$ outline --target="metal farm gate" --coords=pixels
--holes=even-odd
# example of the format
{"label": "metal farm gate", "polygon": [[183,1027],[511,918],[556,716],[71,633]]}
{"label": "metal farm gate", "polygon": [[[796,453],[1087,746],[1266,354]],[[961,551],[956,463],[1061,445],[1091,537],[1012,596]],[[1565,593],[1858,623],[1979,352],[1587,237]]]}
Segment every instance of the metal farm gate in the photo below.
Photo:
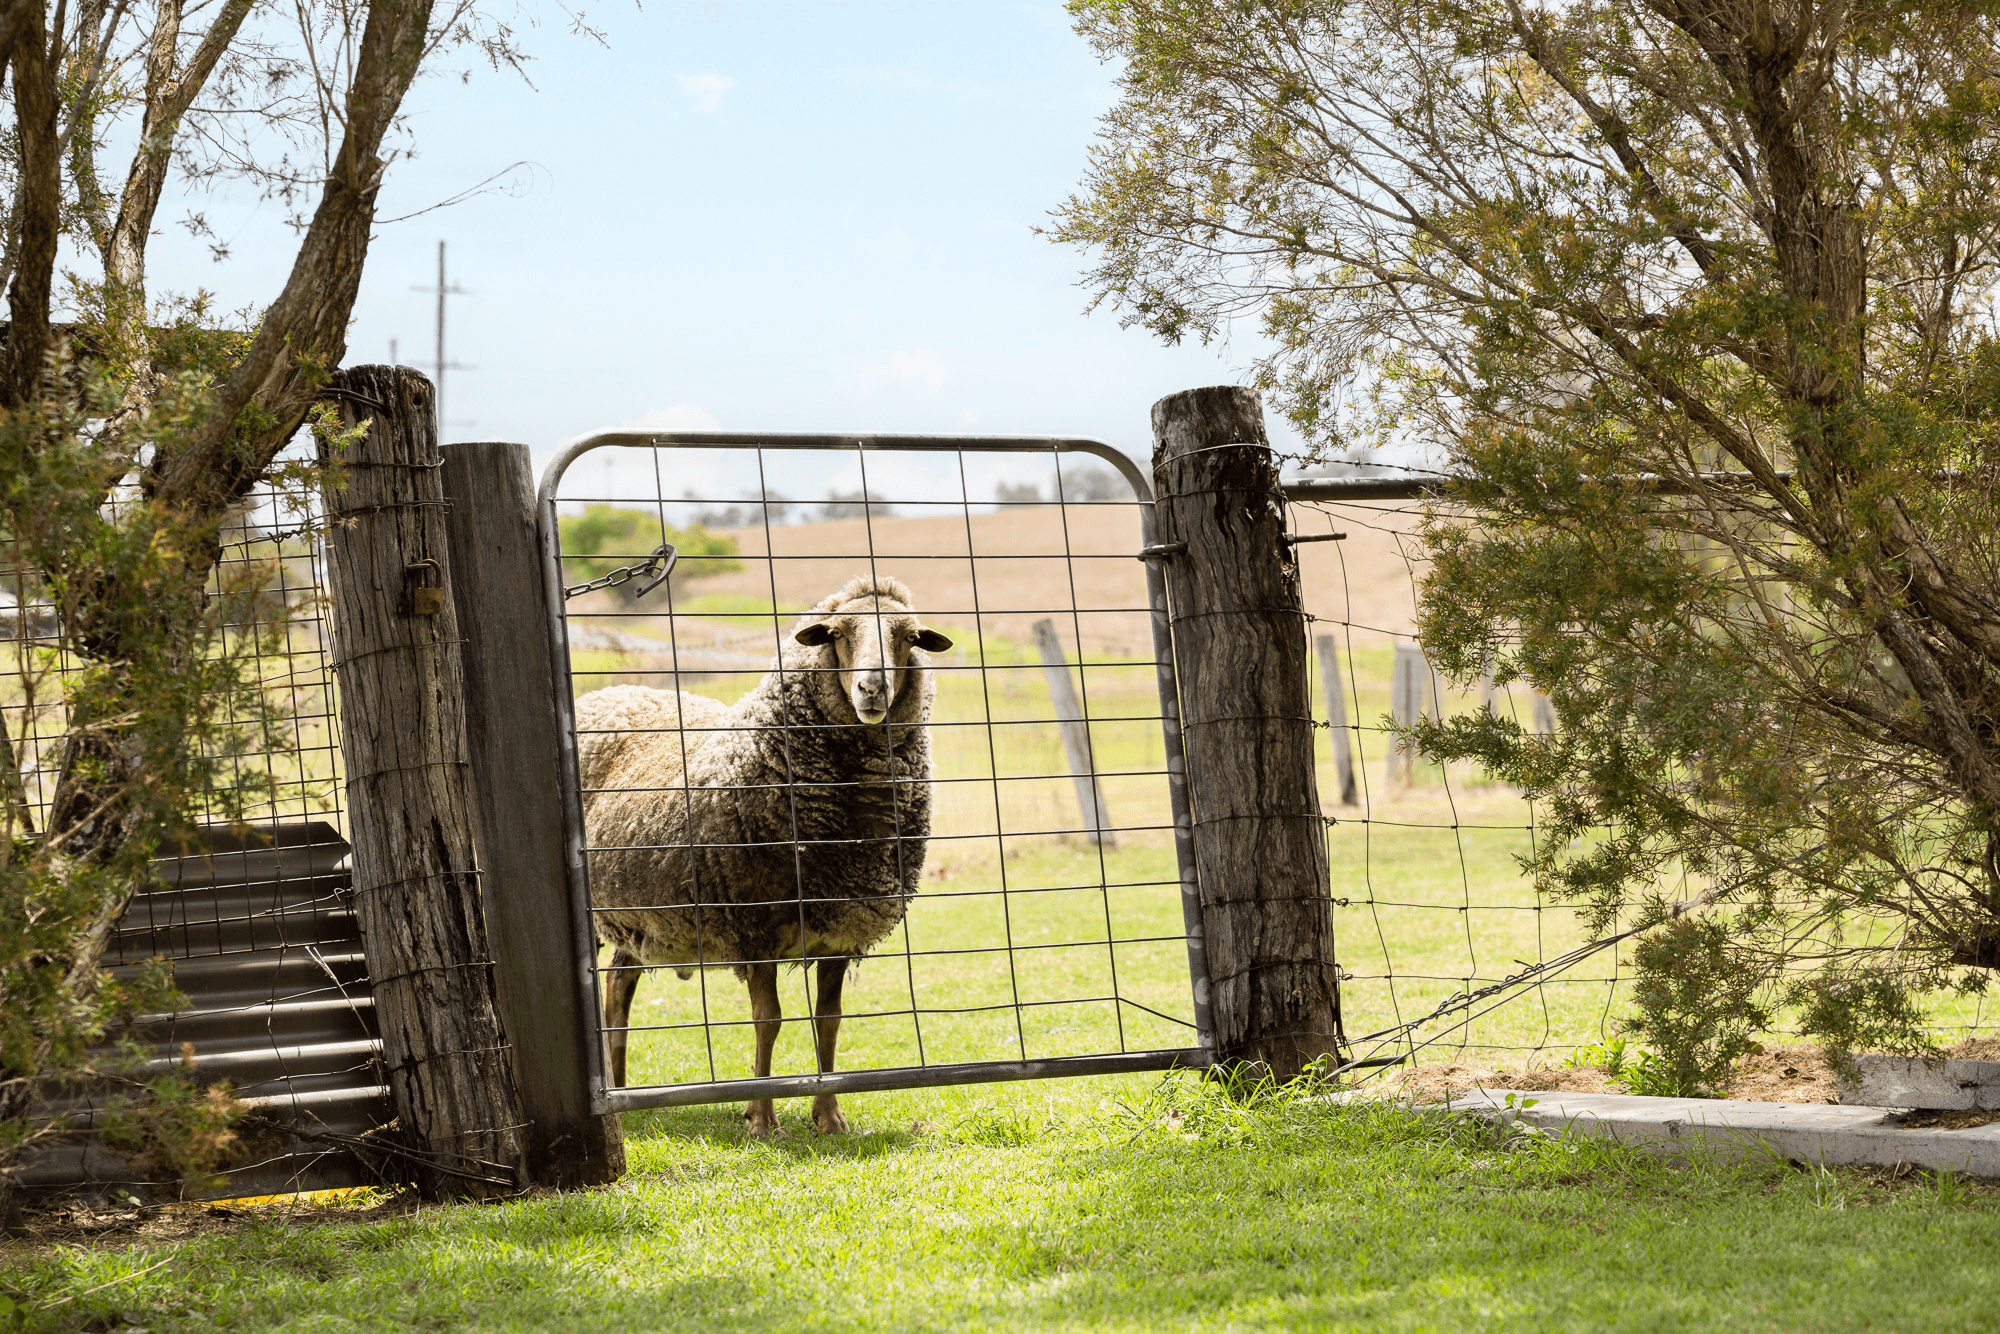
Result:
{"label": "metal farm gate", "polygon": [[[753,1077],[750,1001],[728,969],[772,962],[704,953],[705,968],[646,967],[631,1020],[628,1086],[611,1087],[602,1039],[587,1043],[592,1111],[1209,1065],[1213,1046],[1173,658],[1149,482],[1127,457],[1100,441],[1077,438],[608,431],[575,443],[547,468],[537,499],[558,683],[574,951],[598,997],[614,982],[600,927],[612,909],[591,906],[592,864],[633,846],[593,840],[584,811],[610,791],[580,787],[575,698],[611,684],[641,684],[733,702],[763,678],[802,612],[856,575],[893,575],[909,585],[922,620],[954,641],[932,657],[933,812],[924,879],[901,920],[847,983],[839,1069],[822,1074],[814,1056],[806,969],[778,971],[784,1020],[770,1076]],[[685,778],[618,789],[688,799]],[[679,911],[726,908],[725,891],[701,889]],[[804,901],[811,891],[796,881],[773,891]]]}

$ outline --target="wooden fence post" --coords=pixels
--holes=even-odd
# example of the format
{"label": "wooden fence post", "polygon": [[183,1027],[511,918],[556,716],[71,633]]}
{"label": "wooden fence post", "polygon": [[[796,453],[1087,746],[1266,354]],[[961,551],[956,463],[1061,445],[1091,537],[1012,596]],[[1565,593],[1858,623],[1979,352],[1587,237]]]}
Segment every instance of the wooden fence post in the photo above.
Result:
{"label": "wooden fence post", "polygon": [[[1411,727],[1423,716],[1435,716],[1436,682],[1434,672],[1420,647],[1398,643],[1395,648],[1392,673],[1391,716],[1396,725]],[[1413,778],[1417,759],[1415,754],[1403,740],[1391,736],[1388,749],[1388,778],[1393,783],[1399,775],[1407,782]]]}
{"label": "wooden fence post", "polygon": [[1334,636],[1322,635],[1315,640],[1327,710],[1330,740],[1339,791],[1339,800],[1342,805],[1358,805],[1357,784],[1353,766],[1351,742]]}
{"label": "wooden fence post", "polygon": [[521,1105],[497,1008],[476,863],[457,618],[452,606],[432,385],[408,367],[364,366],[336,372],[325,391],[348,426],[368,419],[367,433],[341,454],[342,484],[327,493],[327,553],[356,906],[381,1033],[387,1080],[419,1188],[434,1198],[511,1195],[525,1185]]}
{"label": "wooden fence post", "polygon": [[506,1031],[512,1037],[515,1074],[527,1120],[529,1178],[537,1185],[570,1188],[613,1181],[624,1172],[624,1145],[617,1115],[592,1116],[588,1104],[589,1045],[597,1040],[588,961],[573,958],[563,835],[565,806],[554,778],[562,762],[555,712],[555,690],[567,688],[552,664],[529,448],[524,444],[482,442],[454,444],[444,450],[443,489],[450,502],[447,527],[454,605],[464,642],[465,704],[486,918]]}
{"label": "wooden fence post", "polygon": [[1248,389],[1224,386],[1186,391],[1161,399],[1152,409],[1158,542],[1163,546],[1184,729],[1204,938],[1219,1062],[1260,1062],[1284,1080],[1322,1056],[1338,1060],[1342,1041],[1323,820],[1316,789],[1306,636],[1297,562],[1286,537],[1286,510],[1258,396]]}
{"label": "wooden fence post", "polygon": [[1090,734],[1062,645],[1053,620],[1046,617],[1033,625],[1033,636],[1044,665],[1046,678],[1073,776],[1084,829],[1093,845],[1108,849],[1116,848],[1116,841],[1095,768]]}

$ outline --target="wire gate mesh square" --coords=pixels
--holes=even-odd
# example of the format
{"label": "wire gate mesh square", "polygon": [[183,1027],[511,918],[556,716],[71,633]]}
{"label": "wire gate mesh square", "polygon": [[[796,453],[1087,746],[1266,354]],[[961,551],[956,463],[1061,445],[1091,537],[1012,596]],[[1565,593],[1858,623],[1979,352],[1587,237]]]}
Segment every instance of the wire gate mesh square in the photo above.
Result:
{"label": "wire gate mesh square", "polygon": [[[579,455],[553,492],[571,689],[575,697],[600,994],[617,983],[610,943],[650,931],[629,1026],[628,1087],[717,1083],[752,1075],[753,1017],[742,975],[775,962],[783,1020],[771,1074],[815,1073],[813,958],[865,951],[846,979],[837,1070],[849,1072],[1183,1049],[1196,1042],[1174,830],[1138,497],[1115,471],[1083,454],[762,447],[608,447]],[[876,825],[814,822],[798,809],[867,801],[866,782],[814,780],[819,747],[885,748],[910,731],[895,714],[885,726],[810,721],[757,704],[755,692],[811,677],[793,633],[804,612],[856,578],[900,580],[919,621],[951,644],[915,655],[931,678],[928,785],[877,781]],[[589,726],[611,696],[591,694],[630,685],[687,695],[644,725]],[[754,749],[796,776],[792,783],[716,781],[718,748]],[[592,757],[636,734],[670,739],[604,778]],[[878,879],[857,890],[828,870],[870,850]],[[736,926],[746,905],[787,920],[775,933]],[[670,544],[678,556],[664,581],[648,559]],[[842,934],[854,915],[873,923],[857,942]]]}

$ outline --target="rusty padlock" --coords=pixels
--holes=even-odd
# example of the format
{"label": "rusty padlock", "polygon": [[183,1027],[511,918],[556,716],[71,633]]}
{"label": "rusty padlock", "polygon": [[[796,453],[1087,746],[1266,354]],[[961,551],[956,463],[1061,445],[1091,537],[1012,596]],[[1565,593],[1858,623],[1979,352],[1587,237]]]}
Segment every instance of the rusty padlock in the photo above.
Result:
{"label": "rusty padlock", "polygon": [[412,616],[440,616],[444,609],[444,595],[441,566],[435,559],[426,558],[406,567],[406,577],[410,582],[408,593],[408,605]]}

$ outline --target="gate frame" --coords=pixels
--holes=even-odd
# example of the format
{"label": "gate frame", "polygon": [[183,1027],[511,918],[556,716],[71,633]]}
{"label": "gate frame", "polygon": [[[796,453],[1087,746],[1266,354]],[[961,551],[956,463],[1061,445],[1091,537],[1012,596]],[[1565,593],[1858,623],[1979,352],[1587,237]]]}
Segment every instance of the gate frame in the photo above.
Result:
{"label": "gate frame", "polygon": [[[558,775],[565,812],[565,874],[570,900],[573,957],[582,971],[583,993],[593,999],[587,1047],[589,1104],[594,1115],[655,1107],[1182,1068],[1205,1068],[1213,1063],[1214,1031],[1167,596],[1156,532],[1153,488],[1137,463],[1108,443],[1088,437],[712,431],[601,431],[566,446],[543,472],[536,503],[552,659],[561,668],[554,699],[562,757]],[[1132,487],[1140,508],[1141,549],[1133,555],[1144,563],[1160,705],[1162,736],[1189,964],[1196,1047],[1028,1060],[971,1062],[618,1088],[606,1087],[601,996],[597,989],[597,940],[591,917],[579,760],[562,575],[556,492],[572,462],[597,448],[689,448],[728,446],[839,451],[1085,454],[1112,465]]]}

